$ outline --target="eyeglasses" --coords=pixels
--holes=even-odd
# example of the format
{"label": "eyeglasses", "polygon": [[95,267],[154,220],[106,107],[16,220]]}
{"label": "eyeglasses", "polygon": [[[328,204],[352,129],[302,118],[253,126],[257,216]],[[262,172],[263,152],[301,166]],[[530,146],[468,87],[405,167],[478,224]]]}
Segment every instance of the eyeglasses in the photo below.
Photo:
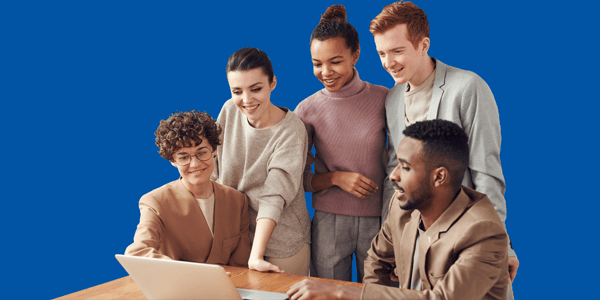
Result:
{"label": "eyeglasses", "polygon": [[[210,159],[211,159],[213,151],[212,151],[205,147],[201,148],[200,148],[194,156],[199,160],[202,161],[206,161]],[[178,165],[183,166],[185,166],[191,163],[192,157],[192,156],[186,153],[182,154],[175,157],[175,161]]]}

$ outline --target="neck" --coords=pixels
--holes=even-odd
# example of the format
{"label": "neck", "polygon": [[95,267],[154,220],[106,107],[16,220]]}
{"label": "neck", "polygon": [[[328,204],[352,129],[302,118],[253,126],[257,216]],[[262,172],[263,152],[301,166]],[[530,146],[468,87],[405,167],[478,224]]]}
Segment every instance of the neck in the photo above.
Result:
{"label": "neck", "polygon": [[269,106],[265,112],[260,118],[259,120],[253,121],[249,121],[250,125],[255,128],[260,129],[264,129],[269,128],[275,125],[281,121],[285,116],[285,112],[276,106],[269,102]]}
{"label": "neck", "polygon": [[419,69],[412,77],[409,81],[410,86],[412,87],[416,87],[421,85],[433,72],[435,68],[435,64],[431,58],[427,55],[424,56],[423,62],[419,68]]}
{"label": "neck", "polygon": [[193,194],[194,197],[198,199],[208,199],[213,192],[213,188],[212,183],[209,179],[207,182],[198,185],[194,185],[188,182],[184,179],[182,179],[182,182],[188,191]]}
{"label": "neck", "polygon": [[439,196],[433,196],[429,206],[423,209],[419,210],[421,214],[422,220],[426,231],[452,203],[457,196],[460,191],[459,189],[458,193],[446,192]]}

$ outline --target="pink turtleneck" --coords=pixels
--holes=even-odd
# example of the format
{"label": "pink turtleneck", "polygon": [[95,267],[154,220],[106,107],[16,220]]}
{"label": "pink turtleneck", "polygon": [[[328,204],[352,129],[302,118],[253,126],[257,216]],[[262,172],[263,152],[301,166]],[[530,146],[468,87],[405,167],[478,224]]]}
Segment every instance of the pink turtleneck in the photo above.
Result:
{"label": "pink turtleneck", "polygon": [[[385,101],[388,89],[384,87],[370,84],[359,79],[358,71],[354,70],[354,78],[337,92],[330,92],[325,89],[319,91],[302,101],[293,112],[305,123],[308,135],[309,149],[304,176],[304,187],[306,192],[313,192],[312,204],[315,209],[320,211],[337,214],[355,216],[381,216],[383,181],[385,177],[386,136],[385,123]],[[315,193],[311,186],[312,174],[311,166],[314,162],[315,173],[324,173],[334,171],[346,171],[357,172],[371,179],[378,185],[379,189],[366,199],[361,199],[335,186]],[[313,144],[315,148],[315,156],[311,155]]]}

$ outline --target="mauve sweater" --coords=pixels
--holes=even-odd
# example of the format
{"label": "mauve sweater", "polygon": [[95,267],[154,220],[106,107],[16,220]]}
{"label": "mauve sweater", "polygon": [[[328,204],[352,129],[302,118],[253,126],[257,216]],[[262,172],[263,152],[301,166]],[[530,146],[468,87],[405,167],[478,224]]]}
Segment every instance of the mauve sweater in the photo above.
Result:
{"label": "mauve sweater", "polygon": [[[385,101],[388,90],[386,87],[374,85],[360,80],[358,73],[355,68],[353,80],[336,92],[329,92],[325,88],[308,97],[299,104],[295,110],[296,115],[304,122],[308,135],[308,149],[306,165],[304,173],[304,188],[306,192],[313,192],[312,205],[317,210],[330,213],[354,216],[381,216],[383,183],[385,177],[386,145]],[[315,193],[311,183],[313,174],[310,165],[314,163],[315,173],[324,173],[334,171],[345,171],[358,172],[375,182],[379,188],[366,199],[361,199],[335,186]],[[311,152],[313,144],[315,148],[315,157]]]}

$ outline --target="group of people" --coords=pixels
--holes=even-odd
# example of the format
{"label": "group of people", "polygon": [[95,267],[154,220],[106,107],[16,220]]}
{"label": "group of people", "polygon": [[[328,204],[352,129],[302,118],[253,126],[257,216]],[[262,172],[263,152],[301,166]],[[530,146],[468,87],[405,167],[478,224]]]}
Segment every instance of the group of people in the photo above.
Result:
{"label": "group of people", "polygon": [[[242,48],[229,57],[226,68],[232,98],[224,104],[216,121],[207,114],[195,111],[175,113],[161,122],[155,133],[159,154],[179,170],[179,178],[144,195],[139,202],[140,220],[132,243],[124,253],[128,255],[247,267],[254,270],[286,273],[350,281],[353,255],[356,259],[358,282],[365,282],[362,289],[305,279],[289,288],[290,299],[330,298],[385,298],[402,299],[431,298],[469,299],[482,298],[506,299],[512,297],[511,284],[517,274],[518,262],[505,229],[506,207],[504,197],[505,184],[499,158],[501,134],[497,107],[489,86],[474,73],[449,66],[429,56],[429,27],[426,13],[411,2],[389,4],[371,23],[370,28],[383,66],[397,82],[391,90],[361,80],[355,66],[361,54],[357,30],[347,22],[345,8],[341,5],[329,6],[311,35],[310,46],[314,75],[325,87],[299,103],[294,111],[272,104],[270,97],[278,82],[267,54],[257,48]],[[311,222],[305,201],[304,192],[311,192],[315,213]]]}

